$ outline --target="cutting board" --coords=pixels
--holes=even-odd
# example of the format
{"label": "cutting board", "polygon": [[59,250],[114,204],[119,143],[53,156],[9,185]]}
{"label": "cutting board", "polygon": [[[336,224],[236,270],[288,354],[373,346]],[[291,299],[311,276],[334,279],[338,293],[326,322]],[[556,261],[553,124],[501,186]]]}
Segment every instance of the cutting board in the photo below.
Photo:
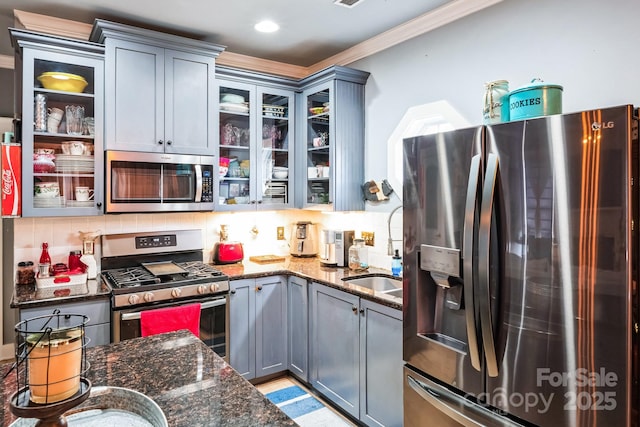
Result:
{"label": "cutting board", "polygon": [[249,257],[250,261],[252,261],[258,263],[270,263],[281,262],[285,261],[286,258],[284,256],[270,255],[262,255],[258,256],[251,256]]}

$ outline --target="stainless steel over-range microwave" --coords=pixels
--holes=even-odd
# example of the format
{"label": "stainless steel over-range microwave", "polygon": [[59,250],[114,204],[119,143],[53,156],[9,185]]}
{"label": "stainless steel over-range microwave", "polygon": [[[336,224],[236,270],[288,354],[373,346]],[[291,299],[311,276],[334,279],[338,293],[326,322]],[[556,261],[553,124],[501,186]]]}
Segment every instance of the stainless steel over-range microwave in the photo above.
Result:
{"label": "stainless steel over-range microwave", "polygon": [[111,213],[202,211],[213,211],[213,178],[214,156],[206,156],[119,151],[106,151],[106,212]]}

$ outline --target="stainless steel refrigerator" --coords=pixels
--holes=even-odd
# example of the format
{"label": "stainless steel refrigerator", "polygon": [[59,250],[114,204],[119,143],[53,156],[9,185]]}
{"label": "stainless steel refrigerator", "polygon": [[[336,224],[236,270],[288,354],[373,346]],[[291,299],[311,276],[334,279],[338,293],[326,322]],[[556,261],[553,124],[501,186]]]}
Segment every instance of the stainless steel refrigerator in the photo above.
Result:
{"label": "stainless steel refrigerator", "polygon": [[638,113],[629,105],[460,130],[404,140],[404,330],[403,337],[404,375],[404,426],[507,426],[511,425],[564,426],[638,426],[638,227]]}

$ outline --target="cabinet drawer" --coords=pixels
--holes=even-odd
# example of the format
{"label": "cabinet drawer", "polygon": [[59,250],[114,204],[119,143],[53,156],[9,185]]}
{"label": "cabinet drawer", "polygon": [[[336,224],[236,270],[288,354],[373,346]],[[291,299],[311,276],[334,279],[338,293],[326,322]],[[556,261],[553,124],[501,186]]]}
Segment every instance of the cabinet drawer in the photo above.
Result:
{"label": "cabinet drawer", "polygon": [[110,323],[110,302],[107,298],[103,300],[95,300],[72,303],[60,304],[57,305],[53,304],[49,306],[20,310],[20,321],[39,316],[50,315],[56,308],[60,310],[61,314],[75,314],[86,315],[89,319],[87,325],[93,325],[106,323]]}

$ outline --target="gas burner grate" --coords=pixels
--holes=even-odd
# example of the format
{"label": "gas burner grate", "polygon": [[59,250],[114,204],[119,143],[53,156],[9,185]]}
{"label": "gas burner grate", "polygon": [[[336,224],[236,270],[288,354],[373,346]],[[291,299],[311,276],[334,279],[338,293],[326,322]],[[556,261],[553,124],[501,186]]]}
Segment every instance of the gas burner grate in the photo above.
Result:
{"label": "gas burner grate", "polygon": [[141,286],[160,283],[161,279],[153,275],[146,269],[139,267],[132,267],[107,271],[103,273],[111,284],[117,287],[124,288]]}
{"label": "gas burner grate", "polygon": [[193,261],[189,262],[177,263],[177,265],[184,269],[188,272],[188,277],[210,277],[221,276],[222,272],[209,265],[199,261]]}

